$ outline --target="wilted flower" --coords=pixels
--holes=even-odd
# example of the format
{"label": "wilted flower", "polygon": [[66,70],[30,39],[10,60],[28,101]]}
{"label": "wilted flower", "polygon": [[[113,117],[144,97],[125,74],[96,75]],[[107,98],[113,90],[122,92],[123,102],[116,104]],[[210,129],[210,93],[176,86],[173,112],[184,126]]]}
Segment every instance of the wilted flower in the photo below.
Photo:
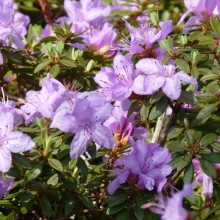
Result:
{"label": "wilted flower", "polygon": [[12,161],[11,153],[15,153],[27,151],[33,148],[35,144],[34,143],[29,136],[26,135],[19,131],[13,131],[14,127],[14,117],[13,113],[6,111],[8,110],[1,109],[0,114],[0,122],[1,120],[0,127],[0,170],[1,172],[5,172],[9,171]]}
{"label": "wilted flower", "polygon": [[189,214],[182,206],[183,200],[185,196],[193,195],[192,194],[192,185],[186,185],[183,190],[174,194],[173,194],[171,198],[167,198],[160,194],[158,200],[159,200],[159,204],[151,202],[146,204],[141,207],[143,208],[148,208],[153,212],[161,215],[161,220],[171,220],[169,219],[178,220],[187,220]]}
{"label": "wilted flower", "polygon": [[105,67],[101,69],[95,77],[94,79],[96,83],[100,85],[102,88],[97,91],[101,92],[104,96],[105,95],[108,100],[119,100],[119,101],[123,100],[127,98],[132,94],[133,88],[133,82],[135,78],[138,74],[136,70],[134,69],[133,64],[129,57],[118,54],[114,59],[113,64],[113,68],[109,67]]}
{"label": "wilted flower", "polygon": [[143,189],[145,188],[149,190],[152,190],[157,187],[157,191],[160,192],[167,181],[166,177],[171,173],[172,169],[168,164],[171,160],[171,155],[166,148],[161,148],[157,143],[148,144],[141,140],[132,143],[132,148],[129,154],[121,158],[117,159],[115,163],[114,162],[115,174],[116,178],[108,185],[107,189],[109,194],[113,194],[121,184],[127,182],[135,184],[138,188]]}
{"label": "wilted flower", "polygon": [[7,192],[13,187],[14,181],[12,178],[8,178],[4,179],[0,177],[0,197],[3,197],[6,193]]}
{"label": "wilted flower", "polygon": [[164,93],[171,99],[174,100],[178,99],[181,93],[181,83],[183,82],[188,84],[192,84],[195,87],[197,87],[197,82],[195,78],[189,75],[182,71],[176,73],[176,68],[175,66],[170,64],[168,65],[164,65],[159,61],[155,59],[146,58],[139,61],[136,65],[137,70],[141,71],[143,74],[138,76],[134,81],[134,93],[142,95],[153,94],[161,88]]}
{"label": "wilted flower", "polygon": [[65,94],[66,90],[64,86],[60,82],[55,79],[51,78],[49,74],[48,74],[46,79],[43,81],[42,85],[42,89],[39,91],[34,91],[32,90],[27,92],[26,97],[26,103],[21,107],[21,111],[22,109],[26,124],[28,124],[33,121],[36,117],[40,117],[43,116],[50,119],[53,117],[54,113],[59,105],[65,100]]}
{"label": "wilted flower", "polygon": [[92,139],[96,143],[98,147],[103,146],[109,148],[113,148],[113,139],[112,135],[110,131],[107,127],[103,125],[104,121],[110,116],[112,109],[111,103],[106,102],[104,97],[94,92],[86,92],[78,94],[74,97],[63,102],[57,110],[54,116],[51,126],[53,128],[57,128],[65,132],[70,132],[75,134],[74,138],[71,144],[70,156],[73,158],[77,158],[86,151],[86,147]]}

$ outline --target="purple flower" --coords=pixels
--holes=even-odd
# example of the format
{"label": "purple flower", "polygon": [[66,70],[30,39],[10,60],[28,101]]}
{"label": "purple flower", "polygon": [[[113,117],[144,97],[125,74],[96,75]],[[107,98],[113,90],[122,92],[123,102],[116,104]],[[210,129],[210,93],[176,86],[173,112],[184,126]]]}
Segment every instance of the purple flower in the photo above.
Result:
{"label": "purple flower", "polygon": [[57,128],[65,132],[70,132],[75,134],[73,141],[71,143],[71,147],[70,154],[71,158],[77,158],[86,151],[87,145],[93,140],[98,147],[103,146],[109,148],[113,148],[113,138],[110,131],[107,127],[103,125],[104,121],[110,116],[112,109],[111,103],[106,102],[104,97],[94,92],[85,92],[80,94],[76,94],[76,96],[63,102],[57,110],[54,116],[51,126],[53,128]]}
{"label": "purple flower", "polygon": [[0,112],[3,111],[12,113],[14,117],[14,127],[16,127],[22,124],[23,121],[22,112],[21,110],[16,108],[16,103],[13,101],[7,99],[6,101],[5,95],[3,90],[2,88],[3,99],[2,97],[2,102],[0,102]]}
{"label": "purple flower", "polygon": [[27,31],[26,28],[29,22],[29,17],[24,15],[20,13],[16,10],[16,5],[10,0],[0,0],[0,40],[4,45],[8,46],[12,43],[10,43],[10,37],[18,48],[23,49],[24,49],[24,44],[22,40]]}
{"label": "purple flower", "polygon": [[137,75],[138,74],[136,70],[134,69],[133,64],[129,57],[118,54],[114,59],[113,64],[113,68],[107,67],[102,68],[95,77],[94,79],[96,83],[100,85],[102,88],[97,91],[101,92],[104,96],[105,95],[108,100],[117,100],[121,101],[128,98],[132,93],[134,80]]}
{"label": "purple flower", "polygon": [[[195,14],[195,16],[191,17],[185,26],[188,26],[194,24],[198,24],[200,20],[204,20],[207,16],[213,16],[214,14],[219,16],[219,9],[218,11],[219,5],[219,1],[217,0],[184,0],[184,3],[187,9],[187,10],[183,15],[178,23],[179,24],[191,13]],[[193,28],[187,28],[186,31],[191,29]],[[194,22],[196,23],[193,23]]]}
{"label": "purple flower", "polygon": [[144,208],[148,208],[153,212],[162,215],[161,218],[161,220],[171,220],[169,219],[178,220],[187,220],[189,215],[189,214],[182,206],[183,200],[185,196],[193,195],[192,194],[192,185],[186,185],[183,190],[174,194],[173,194],[171,198],[165,198],[161,193],[158,198],[159,202],[158,204],[156,203],[151,202],[146,204],[141,207]]}
{"label": "purple flower", "polygon": [[122,43],[121,46],[122,50],[129,51],[129,55],[138,54],[142,55],[145,54],[149,56],[150,57],[154,56],[153,57],[157,56],[157,54],[154,55],[152,54],[157,52],[155,50],[153,53],[153,47],[154,43],[159,42],[169,34],[172,30],[172,21],[160,22],[160,31],[155,28],[149,26],[146,22],[142,22],[142,19],[141,21],[138,28],[135,28],[132,26],[126,21],[125,20],[126,25],[130,32],[130,40],[126,38],[122,39]]}
{"label": "purple flower", "polygon": [[152,190],[156,187],[158,192],[160,192],[167,181],[166,177],[171,173],[172,169],[168,164],[171,160],[171,155],[168,151],[167,148],[163,148],[156,144],[155,143],[149,144],[141,140],[137,140],[139,141],[133,142],[133,147],[129,154],[121,158],[117,159],[115,163],[114,162],[115,174],[116,178],[108,185],[107,189],[109,194],[113,194],[119,186],[127,181],[136,185],[138,188]]}
{"label": "purple flower", "polygon": [[72,31],[76,33],[79,33],[87,29],[90,25],[95,26],[100,26],[104,24],[104,19],[109,15],[111,11],[111,7],[109,6],[104,6],[101,2],[100,0],[92,0],[94,1],[88,0],[83,0],[79,1],[71,0],[65,0],[64,3],[64,8],[68,16],[69,17],[63,17],[57,20],[62,22],[73,23],[73,27]]}
{"label": "purple flower", "polygon": [[[205,174],[202,170],[198,159],[196,158],[195,157],[192,161],[194,166],[195,172],[195,178],[198,184],[201,185],[202,185],[202,194],[206,196],[211,196],[213,193],[213,182],[212,178]],[[214,166],[219,172],[220,168],[220,164],[214,164]]]}
{"label": "purple flower", "polygon": [[112,26],[108,23],[106,23],[101,27],[103,28],[93,28],[91,25],[88,29],[83,35],[84,41],[89,48],[97,55],[104,55],[108,57],[111,56],[115,53],[116,43],[116,39],[117,35],[115,31]]}
{"label": "purple flower", "polygon": [[117,10],[125,10],[132,11],[134,12],[139,11],[139,7],[137,3],[138,2],[128,2],[124,0],[114,0],[112,8],[112,11]]}
{"label": "purple flower", "polygon": [[32,90],[27,92],[26,97],[26,103],[20,108],[23,112],[26,123],[27,124],[28,124],[33,121],[36,117],[40,117],[43,116],[50,119],[53,117],[54,113],[60,104],[65,100],[66,90],[64,86],[58,81],[55,79],[51,78],[48,74],[46,79],[43,81],[42,85],[42,89],[39,91],[34,91]]}
{"label": "purple flower", "polygon": [[29,136],[26,135],[19,131],[13,131],[14,127],[14,116],[11,112],[5,111],[2,108],[0,111],[0,122],[1,120],[0,127],[0,171],[2,172],[6,172],[10,169],[12,161],[11,153],[15,153],[27,151],[33,148],[35,144],[34,143]]}
{"label": "purple flower", "polygon": [[122,146],[126,145],[131,137],[137,138],[138,139],[142,139],[148,137],[148,134],[146,128],[142,127],[135,127],[135,112],[133,112],[128,118],[128,111],[131,104],[130,100],[127,99],[123,101],[116,101],[114,104],[114,108],[112,112],[112,114],[109,118],[104,124],[104,125],[108,127],[114,135],[115,142],[116,146],[122,145]]}
{"label": "purple flower", "polygon": [[7,192],[13,187],[14,181],[13,179],[9,178],[4,179],[0,177],[0,197],[3,197],[6,193]]}
{"label": "purple flower", "polygon": [[212,15],[217,3],[217,0],[184,0],[185,5],[188,11],[186,12],[187,14],[192,13],[194,13],[196,15],[203,15],[201,14],[205,13],[209,15]]}
{"label": "purple flower", "polygon": [[143,74],[138,76],[134,81],[134,92],[137,94],[144,95],[153,94],[161,88],[164,93],[171,99],[174,100],[178,99],[181,93],[181,82],[188,83],[186,84],[191,84],[195,87],[197,86],[197,82],[195,78],[186,74],[185,72],[181,71],[176,73],[176,67],[173,65],[164,65],[159,61],[155,59],[146,58],[139,61],[136,65],[137,70],[141,71]]}

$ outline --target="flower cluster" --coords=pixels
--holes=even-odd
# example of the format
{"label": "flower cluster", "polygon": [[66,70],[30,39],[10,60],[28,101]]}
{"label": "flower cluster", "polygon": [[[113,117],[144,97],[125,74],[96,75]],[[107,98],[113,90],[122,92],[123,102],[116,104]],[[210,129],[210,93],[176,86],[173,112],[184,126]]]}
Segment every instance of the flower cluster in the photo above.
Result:
{"label": "flower cluster", "polygon": [[[220,70],[219,54],[220,16],[220,0],[186,0],[173,3],[168,1],[122,0],[103,1],[99,0],[29,1],[20,1],[16,4],[11,0],[0,0],[0,81],[3,98],[0,102],[0,194],[1,200],[0,217],[24,219],[25,213],[32,219],[38,218],[55,219],[93,219],[97,218],[104,219],[157,219],[160,214],[162,220],[180,220],[205,218],[210,219],[218,218],[220,146],[219,142],[220,132],[219,128],[220,96],[219,74]],[[22,12],[29,11],[29,17],[20,13],[19,8]],[[153,213],[141,209],[149,208]],[[32,24],[27,29],[30,20]]]}
{"label": "flower cluster", "polygon": [[114,164],[116,174],[113,175],[117,177],[108,185],[108,190],[109,194],[113,194],[117,189],[120,185],[126,182],[137,185],[139,188],[144,189],[152,190],[156,187],[158,192],[160,192],[167,181],[166,177],[171,173],[172,169],[170,165],[168,164],[171,160],[171,155],[166,148],[163,148],[157,144],[151,143],[153,144],[148,144],[141,140],[132,143],[132,148],[128,154],[123,157],[116,160]]}
{"label": "flower cluster", "polygon": [[143,59],[139,61],[136,65],[136,70],[135,70],[131,61],[128,56],[124,56],[120,54],[114,57],[113,68],[108,67],[104,67],[94,78],[97,83],[102,87],[99,91],[103,94],[110,100],[124,100],[130,97],[133,92],[139,95],[151,95],[158,91],[161,88],[164,93],[172,100],[175,100],[179,98],[181,93],[181,82],[193,85],[196,89],[197,85],[197,82],[195,78],[189,75],[182,71],[176,73],[176,69],[177,67],[171,64],[167,65],[163,65],[160,61],[150,58]]}
{"label": "flower cluster", "polygon": [[[23,37],[26,35],[26,28],[29,23],[29,17],[25,15],[22,14],[16,10],[16,4],[11,0],[0,0],[0,42],[4,45],[6,46],[13,45],[17,46],[20,49],[24,49]],[[0,52],[0,66],[3,62],[3,58]]]}

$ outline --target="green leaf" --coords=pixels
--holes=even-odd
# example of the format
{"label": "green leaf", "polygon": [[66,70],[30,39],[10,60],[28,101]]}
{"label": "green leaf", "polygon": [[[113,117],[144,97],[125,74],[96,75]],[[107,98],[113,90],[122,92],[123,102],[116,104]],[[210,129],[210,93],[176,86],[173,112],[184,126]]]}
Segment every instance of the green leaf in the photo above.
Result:
{"label": "green leaf", "polygon": [[213,133],[208,133],[210,134],[206,134],[205,137],[204,135],[200,142],[201,146],[204,147],[205,147],[213,143],[214,143],[217,138],[217,135]]}
{"label": "green leaf", "polygon": [[194,104],[194,93],[192,92],[188,92],[183,90],[182,89],[181,94],[179,98],[180,100],[187,104]]}
{"label": "green leaf", "polygon": [[198,45],[213,45],[211,44],[215,43],[215,38],[214,40],[213,36],[209,35],[202,35],[204,36],[200,36],[199,40],[198,38],[199,42]]}
{"label": "green leaf", "polygon": [[55,65],[51,67],[50,72],[51,76],[54,78],[59,74],[60,70],[60,66],[57,64],[55,64]]}
{"label": "green leaf", "polygon": [[184,148],[185,148],[183,144],[178,141],[174,141],[170,142],[167,146],[167,148],[168,148],[170,152],[175,153],[179,152],[183,152]]}
{"label": "green leaf", "polygon": [[201,110],[198,114],[196,118],[197,119],[202,121],[202,123],[203,123],[208,120],[211,116],[212,113],[216,110],[218,105],[219,105],[219,102],[211,104],[210,104],[206,107]]}
{"label": "green leaf", "polygon": [[62,65],[74,68],[76,67],[76,65],[74,61],[66,59],[62,59],[61,61],[60,59],[60,62]]}
{"label": "green leaf", "polygon": [[15,220],[15,216],[16,217],[14,212],[11,213],[7,216],[3,219],[5,220]]}
{"label": "green leaf", "polygon": [[124,192],[123,193],[123,194],[116,195],[111,197],[108,204],[108,207],[111,207],[116,206],[124,202],[128,199],[128,194]]}
{"label": "green leaf", "polygon": [[48,161],[48,162],[50,165],[52,167],[57,170],[61,172],[63,172],[63,167],[62,163],[58,160],[53,158],[49,158]]}
{"label": "green leaf", "polygon": [[192,156],[191,155],[188,155],[184,156],[177,166],[177,171],[179,171],[186,167],[191,161],[192,160]]}
{"label": "green leaf", "polygon": [[125,208],[126,203],[121,203],[121,204],[117,206],[109,207],[106,212],[107,215],[111,215],[117,213],[123,209],[124,208]]}
{"label": "green leaf", "polygon": [[185,138],[187,143],[191,145],[193,145],[195,142],[194,137],[195,131],[191,129],[190,129],[186,131],[185,134]]}
{"label": "green leaf", "polygon": [[212,163],[207,160],[203,159],[198,160],[200,161],[200,165],[204,173],[210,177],[215,179],[217,177],[217,173]]}
{"label": "green leaf", "polygon": [[153,106],[150,112],[149,117],[150,120],[153,120],[157,118],[163,114],[167,108],[168,106],[168,101],[166,97],[163,97],[162,99]]}
{"label": "green leaf", "polygon": [[184,128],[176,126],[172,127],[168,132],[167,139],[168,140],[181,136],[179,135],[182,134],[184,130]]}
{"label": "green leaf", "polygon": [[210,19],[210,23],[213,30],[219,35],[220,35],[220,22],[218,17],[211,17]]}
{"label": "green leaf", "polygon": [[181,70],[187,73],[190,73],[190,68],[188,62],[182,59],[176,59],[176,64],[179,68]]}
{"label": "green leaf", "polygon": [[23,155],[19,154],[14,154],[13,152],[12,157],[12,159],[13,163],[14,163],[22,167],[26,168],[31,169],[32,167],[28,159]]}
{"label": "green leaf", "polygon": [[49,200],[46,196],[43,195],[40,199],[39,204],[40,202],[40,206],[44,215],[48,217],[51,217],[52,213],[52,206]]}
{"label": "green leaf", "polygon": [[64,42],[60,40],[57,42],[56,41],[55,47],[56,51],[60,54],[63,52],[64,46]]}
{"label": "green leaf", "polygon": [[79,56],[78,55],[77,59],[81,67],[82,66],[85,70],[86,68],[86,63],[83,57]]}
{"label": "green leaf", "polygon": [[207,153],[205,154],[200,154],[202,159],[207,160],[213,163],[220,163],[220,153]]}
{"label": "green leaf", "polygon": [[77,162],[77,166],[81,173],[81,181],[84,182],[86,181],[88,173],[88,169],[86,164],[84,160],[81,158],[79,158]]}
{"label": "green leaf", "polygon": [[52,61],[47,59],[48,60],[45,60],[36,66],[34,70],[34,73],[36,73],[42,70],[49,65]]}
{"label": "green leaf", "polygon": [[91,199],[85,196],[81,196],[79,197],[80,199],[83,203],[88,209],[93,209],[94,207],[94,205]]}
{"label": "green leaf", "polygon": [[203,75],[205,76],[201,77],[200,81],[214,80],[216,80],[220,77],[219,76],[218,74],[206,74],[208,75]]}
{"label": "green leaf", "polygon": [[153,12],[150,13],[150,17],[151,21],[155,27],[156,26],[159,24],[159,16],[158,12],[153,11]]}
{"label": "green leaf", "polygon": [[128,220],[129,218],[129,210],[124,210],[120,211],[117,215],[116,220]]}
{"label": "green leaf", "polygon": [[176,170],[179,164],[183,159],[183,156],[179,156],[179,154],[177,157],[173,158],[171,162],[170,163],[171,167],[172,165],[173,171],[175,168]]}
{"label": "green leaf", "polygon": [[136,204],[134,208],[134,213],[136,217],[138,220],[142,220],[144,216],[144,210],[141,208],[142,207]]}
{"label": "green leaf", "polygon": [[75,199],[74,201],[73,198],[70,199],[65,202],[65,206],[64,209],[65,215],[66,215],[70,214],[74,207],[76,203]]}
{"label": "green leaf", "polygon": [[85,72],[89,72],[90,71],[95,67],[96,63],[96,61],[92,60],[90,60],[87,64],[85,70]]}
{"label": "green leaf", "polygon": [[183,177],[184,184],[187,184],[193,182],[194,174],[194,167],[192,162],[188,162],[190,163],[186,166],[184,174],[184,179]]}
{"label": "green leaf", "polygon": [[42,169],[42,165],[40,164],[36,164],[32,167],[34,168],[30,170],[27,170],[25,173],[25,180],[28,181],[28,182],[33,180],[37,178],[41,173]]}
{"label": "green leaf", "polygon": [[137,107],[137,103],[136,102],[132,102],[131,106],[129,108],[127,115],[127,117],[130,117],[133,112],[134,112]]}
{"label": "green leaf", "polygon": [[58,174],[55,174],[49,178],[47,182],[48,185],[56,186],[59,180]]}
{"label": "green leaf", "polygon": [[148,103],[144,102],[140,110],[140,112],[141,120],[144,122],[147,118],[149,113],[150,107],[146,104]]}

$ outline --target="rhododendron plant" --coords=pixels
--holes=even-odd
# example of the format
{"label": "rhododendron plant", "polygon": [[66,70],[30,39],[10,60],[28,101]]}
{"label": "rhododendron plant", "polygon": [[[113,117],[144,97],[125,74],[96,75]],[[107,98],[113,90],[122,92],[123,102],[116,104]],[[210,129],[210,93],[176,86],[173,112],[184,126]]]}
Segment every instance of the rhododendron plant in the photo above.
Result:
{"label": "rhododendron plant", "polygon": [[122,220],[129,219],[146,220],[186,220],[219,219],[220,199],[220,175],[219,171],[220,157],[220,85],[219,81],[220,65],[220,0],[186,0],[182,1],[166,0],[55,0],[0,0],[0,198],[0,219],[26,219],[35,220],[66,219],[85,220],[89,219],[106,220],[111,219]]}

